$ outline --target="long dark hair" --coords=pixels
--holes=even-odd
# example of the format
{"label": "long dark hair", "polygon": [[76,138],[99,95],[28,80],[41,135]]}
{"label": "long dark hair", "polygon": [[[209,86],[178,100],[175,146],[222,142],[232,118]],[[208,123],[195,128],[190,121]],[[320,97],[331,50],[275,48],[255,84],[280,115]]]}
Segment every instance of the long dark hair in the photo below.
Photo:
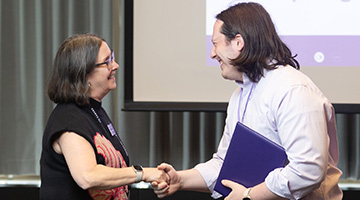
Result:
{"label": "long dark hair", "polygon": [[237,58],[231,60],[231,64],[237,67],[239,71],[243,72],[254,82],[258,82],[263,75],[263,69],[275,69],[277,65],[290,65],[298,70],[300,66],[298,62],[292,54],[290,50],[277,34],[275,27],[268,12],[258,3],[239,3],[223,11],[216,16],[217,19],[224,22],[221,28],[221,33],[225,35],[226,39],[230,42],[238,33],[244,38],[244,46],[240,54]]}
{"label": "long dark hair", "polygon": [[66,39],[59,48],[55,57],[51,74],[47,84],[47,89],[46,91],[49,98],[56,103],[67,103],[74,102],[81,106],[89,104],[90,96],[89,85],[88,85],[86,76],[95,68],[95,64],[101,44],[105,40],[98,36],[91,34],[81,34],[72,36]]}

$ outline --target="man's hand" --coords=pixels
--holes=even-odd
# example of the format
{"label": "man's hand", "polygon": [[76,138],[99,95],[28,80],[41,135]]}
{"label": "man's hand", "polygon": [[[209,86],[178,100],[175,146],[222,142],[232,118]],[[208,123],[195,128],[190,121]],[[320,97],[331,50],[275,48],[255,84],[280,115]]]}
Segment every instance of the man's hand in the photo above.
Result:
{"label": "man's hand", "polygon": [[181,186],[181,179],[178,173],[171,165],[164,163],[163,163],[157,167],[159,170],[163,170],[170,178],[170,183],[169,185],[164,182],[157,182],[153,181],[152,184],[153,190],[154,188],[154,193],[156,194],[158,198],[163,198],[172,194],[179,190]]}
{"label": "man's hand", "polygon": [[243,195],[243,194],[246,189],[245,187],[235,182],[228,180],[222,180],[221,183],[225,186],[233,190],[229,193],[229,195],[223,200],[231,200],[240,199]]}

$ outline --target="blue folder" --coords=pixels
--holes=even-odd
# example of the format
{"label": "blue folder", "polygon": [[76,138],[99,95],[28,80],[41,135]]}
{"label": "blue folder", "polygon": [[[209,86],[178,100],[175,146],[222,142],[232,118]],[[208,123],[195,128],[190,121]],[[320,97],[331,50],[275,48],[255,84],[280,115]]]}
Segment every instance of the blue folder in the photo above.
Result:
{"label": "blue folder", "polygon": [[224,179],[231,180],[241,184],[248,188],[263,182],[268,174],[270,172],[279,167],[284,167],[287,161],[287,156],[284,148],[260,134],[241,123],[239,121],[236,126],[226,154],[225,158],[216,183],[214,190],[226,197],[231,191],[231,189],[222,185],[221,181]]}

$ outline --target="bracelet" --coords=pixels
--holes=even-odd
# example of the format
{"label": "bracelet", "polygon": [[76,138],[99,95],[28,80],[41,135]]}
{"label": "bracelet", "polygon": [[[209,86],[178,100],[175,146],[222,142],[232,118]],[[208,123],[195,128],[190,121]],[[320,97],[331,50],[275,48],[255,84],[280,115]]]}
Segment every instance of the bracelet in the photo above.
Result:
{"label": "bracelet", "polygon": [[136,178],[135,184],[136,183],[137,183],[141,181],[142,180],[143,170],[142,166],[140,165],[133,165],[132,167],[134,171],[135,172],[137,177]]}
{"label": "bracelet", "polygon": [[249,194],[251,189],[253,188],[250,188],[252,187],[248,188],[244,191],[242,200],[251,200],[251,198]]}

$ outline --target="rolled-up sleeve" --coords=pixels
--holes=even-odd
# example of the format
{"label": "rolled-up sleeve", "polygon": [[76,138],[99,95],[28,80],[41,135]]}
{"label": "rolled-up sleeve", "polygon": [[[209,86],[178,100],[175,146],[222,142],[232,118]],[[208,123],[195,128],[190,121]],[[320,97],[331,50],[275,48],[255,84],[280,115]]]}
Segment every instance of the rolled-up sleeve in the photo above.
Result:
{"label": "rolled-up sleeve", "polygon": [[204,163],[201,163],[195,166],[195,169],[199,171],[207,185],[209,189],[212,193],[212,198],[218,198],[223,196],[215,191],[214,192],[214,188],[219,174],[230,142],[235,128],[235,124],[237,123],[236,112],[237,114],[237,108],[238,104],[235,102],[238,102],[239,94],[242,88],[238,87],[233,93],[230,99],[227,110],[227,117],[225,123],[223,134],[218,146],[217,152],[213,154],[213,158]]}
{"label": "rolled-up sleeve", "polygon": [[212,159],[204,163],[197,164],[194,168],[198,171],[199,171],[207,185],[207,186],[212,193],[212,197],[214,198],[218,198],[222,196],[221,194],[217,193],[214,189],[216,182],[226,154],[228,147],[230,141],[232,136],[232,132],[228,128],[227,124],[224,129],[224,132],[222,137],[219,143],[219,145],[216,153],[214,153]]}

